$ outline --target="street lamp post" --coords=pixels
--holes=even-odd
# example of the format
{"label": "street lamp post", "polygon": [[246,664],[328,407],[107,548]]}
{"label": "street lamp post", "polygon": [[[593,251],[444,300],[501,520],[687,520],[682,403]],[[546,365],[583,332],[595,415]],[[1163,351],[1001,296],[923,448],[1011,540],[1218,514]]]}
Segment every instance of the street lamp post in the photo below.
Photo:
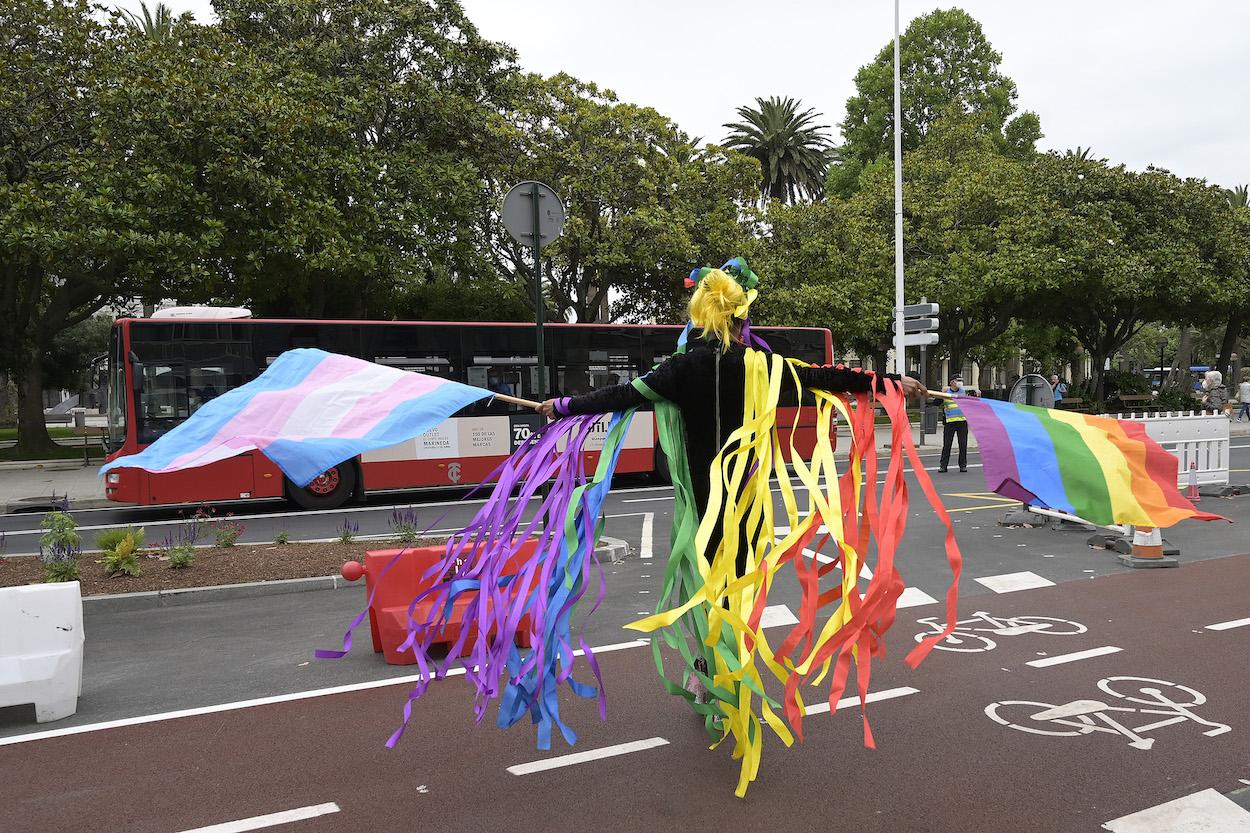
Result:
{"label": "street lamp post", "polygon": [[893,103],[894,137],[895,244],[895,308],[894,312],[895,328],[894,348],[895,352],[895,372],[901,376],[905,374],[904,317],[903,309],[905,302],[904,289],[903,208],[901,126],[901,108],[899,0],[894,1],[894,99]]}

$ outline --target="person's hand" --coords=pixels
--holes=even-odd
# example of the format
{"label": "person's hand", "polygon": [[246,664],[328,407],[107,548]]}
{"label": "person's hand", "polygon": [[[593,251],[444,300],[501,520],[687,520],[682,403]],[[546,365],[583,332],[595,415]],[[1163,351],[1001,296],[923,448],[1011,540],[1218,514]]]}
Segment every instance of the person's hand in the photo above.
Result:
{"label": "person's hand", "polygon": [[904,376],[898,381],[905,396],[911,399],[923,399],[928,396],[928,392],[924,385],[918,380],[912,377]]}
{"label": "person's hand", "polygon": [[547,399],[538,405],[535,410],[550,420],[554,419],[558,416],[555,409],[556,399]]}

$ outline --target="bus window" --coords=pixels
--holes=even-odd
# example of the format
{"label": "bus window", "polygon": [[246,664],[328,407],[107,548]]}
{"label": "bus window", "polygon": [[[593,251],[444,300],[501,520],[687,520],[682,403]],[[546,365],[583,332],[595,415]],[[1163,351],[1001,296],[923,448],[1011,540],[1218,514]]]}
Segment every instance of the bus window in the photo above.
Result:
{"label": "bus window", "polygon": [[554,385],[550,396],[578,396],[599,389],[627,382],[637,377],[642,369],[641,343],[640,330],[632,328],[601,327],[590,330],[563,328],[557,330],[554,340]]}
{"label": "bus window", "polygon": [[[527,327],[492,327],[466,326],[462,331],[462,345],[465,364],[465,382],[471,385],[531,400],[539,399],[538,388],[537,355],[534,329]],[[492,399],[470,405],[462,414],[502,414],[526,411],[524,407]],[[545,388],[546,395],[550,396],[550,383]],[[550,358],[552,347],[548,343],[547,352]]]}

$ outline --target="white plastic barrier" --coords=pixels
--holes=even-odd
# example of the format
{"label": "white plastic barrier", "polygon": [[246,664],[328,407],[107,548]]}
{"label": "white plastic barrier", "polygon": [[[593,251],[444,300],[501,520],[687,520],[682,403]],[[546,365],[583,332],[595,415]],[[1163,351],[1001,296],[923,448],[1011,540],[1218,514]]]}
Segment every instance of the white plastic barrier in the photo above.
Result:
{"label": "white plastic barrier", "polygon": [[1178,458],[1178,487],[1189,486],[1189,474],[1193,466],[1197,485],[1227,485],[1229,481],[1229,445],[1230,429],[1229,420],[1224,414],[1205,414],[1190,411],[1115,415],[1116,419],[1127,419],[1144,424],[1148,435]]}
{"label": "white plastic barrier", "polygon": [[4,588],[0,588],[0,707],[33,703],[39,723],[61,719],[75,714],[81,689],[84,635],[80,586],[77,581]]}

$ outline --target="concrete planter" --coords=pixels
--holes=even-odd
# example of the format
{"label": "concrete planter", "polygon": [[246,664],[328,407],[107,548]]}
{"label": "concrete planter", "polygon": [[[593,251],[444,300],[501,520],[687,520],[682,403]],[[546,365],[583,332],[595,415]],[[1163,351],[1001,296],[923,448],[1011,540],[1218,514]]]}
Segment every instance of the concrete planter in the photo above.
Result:
{"label": "concrete planter", "polygon": [[61,719],[75,714],[81,689],[84,637],[81,593],[79,582],[68,582],[0,588],[0,707],[33,703],[40,723]]}

